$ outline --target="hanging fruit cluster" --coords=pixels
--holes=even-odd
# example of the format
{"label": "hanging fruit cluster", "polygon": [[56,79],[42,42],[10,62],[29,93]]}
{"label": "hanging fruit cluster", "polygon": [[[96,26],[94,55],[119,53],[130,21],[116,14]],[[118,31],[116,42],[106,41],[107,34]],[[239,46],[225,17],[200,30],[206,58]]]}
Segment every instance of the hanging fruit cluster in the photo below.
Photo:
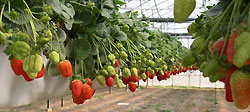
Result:
{"label": "hanging fruit cluster", "polygon": [[70,89],[72,93],[73,102],[76,104],[83,104],[86,100],[91,99],[95,92],[95,91],[92,87],[92,80],[88,78],[82,79],[82,77],[78,75],[79,76],[74,76],[73,75],[72,80],[70,84]]}
{"label": "hanging fruit cluster", "polygon": [[[146,80],[149,78],[153,79],[157,73],[160,79],[166,79],[171,74],[177,74],[184,70],[175,66],[181,66],[181,56],[187,52],[187,48],[183,47],[177,39],[169,36],[159,31],[154,31],[149,29],[150,23],[147,21],[141,21],[140,15],[137,11],[121,13],[119,11],[120,7],[125,4],[122,0],[107,0],[103,1],[93,0],[66,0],[62,1],[58,0],[2,0],[0,3],[1,10],[0,17],[0,45],[5,47],[5,52],[9,57],[11,66],[15,74],[22,76],[28,81],[45,76],[60,76],[71,80],[70,87],[72,94],[73,102],[77,104],[83,104],[86,100],[91,98],[96,91],[91,87],[92,81],[96,79],[101,85],[106,85],[110,88],[114,86],[121,88],[127,85],[133,93],[139,85],[135,84],[141,79]],[[166,71],[173,71],[168,73]]]}
{"label": "hanging fruit cluster", "polygon": [[194,64],[199,67],[199,70],[203,72],[203,77],[208,77],[211,82],[222,81],[225,85],[225,99],[229,102],[234,102],[236,107],[243,109],[247,108],[250,103],[250,91],[249,87],[250,75],[249,63],[250,57],[249,52],[250,38],[250,15],[249,10],[250,2],[247,0],[225,0],[219,2],[216,6],[208,7],[210,9],[200,16],[189,26],[188,31],[192,34],[195,39],[191,46],[191,51],[187,53],[186,57],[184,58],[183,65],[192,65]]}

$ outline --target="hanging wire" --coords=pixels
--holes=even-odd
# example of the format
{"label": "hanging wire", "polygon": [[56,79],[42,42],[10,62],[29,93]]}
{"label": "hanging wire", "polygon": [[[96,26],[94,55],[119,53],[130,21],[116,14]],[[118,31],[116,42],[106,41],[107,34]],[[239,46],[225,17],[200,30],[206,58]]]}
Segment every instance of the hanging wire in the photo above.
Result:
{"label": "hanging wire", "polygon": [[154,2],[156,9],[157,12],[159,17],[162,18],[159,12],[158,6],[156,2],[156,0],[154,0]]}

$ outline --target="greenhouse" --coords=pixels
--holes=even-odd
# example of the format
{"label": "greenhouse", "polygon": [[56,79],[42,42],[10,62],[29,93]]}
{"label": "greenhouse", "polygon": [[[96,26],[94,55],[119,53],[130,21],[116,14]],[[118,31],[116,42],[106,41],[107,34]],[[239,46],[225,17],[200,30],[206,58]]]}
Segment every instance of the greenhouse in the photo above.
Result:
{"label": "greenhouse", "polygon": [[250,0],[244,0],[0,0],[0,86],[1,90],[0,97],[0,112],[250,112]]}

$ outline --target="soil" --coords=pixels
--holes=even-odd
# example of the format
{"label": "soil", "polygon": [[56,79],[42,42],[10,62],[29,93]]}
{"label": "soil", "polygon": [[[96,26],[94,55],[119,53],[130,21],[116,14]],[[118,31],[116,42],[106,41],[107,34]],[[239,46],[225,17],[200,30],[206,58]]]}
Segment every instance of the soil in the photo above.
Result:
{"label": "soil", "polygon": [[[71,95],[65,95],[63,98],[63,107],[61,107],[61,98],[56,98],[50,99],[50,107],[52,110],[52,112],[250,112],[250,108],[243,110],[239,110],[231,103],[225,101],[224,97],[224,93],[223,89],[216,89],[188,88],[156,88],[150,87],[148,88],[142,88],[133,93],[128,90],[122,89],[112,89],[112,93],[110,95],[107,89],[100,89],[96,90],[95,96],[91,99],[85,102],[85,104],[79,105],[73,104],[71,97]],[[0,112],[45,112],[47,111],[47,99],[33,104],[15,108],[9,109],[0,109]]]}

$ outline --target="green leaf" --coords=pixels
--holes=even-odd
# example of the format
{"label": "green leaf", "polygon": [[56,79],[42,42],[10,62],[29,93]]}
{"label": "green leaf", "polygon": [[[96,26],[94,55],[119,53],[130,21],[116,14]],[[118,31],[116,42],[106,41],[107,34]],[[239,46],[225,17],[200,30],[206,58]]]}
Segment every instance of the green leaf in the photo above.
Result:
{"label": "green leaf", "polygon": [[113,9],[114,7],[114,5],[113,0],[104,0],[103,6],[107,8],[109,8]]}
{"label": "green leaf", "polygon": [[111,18],[112,16],[111,17],[112,12],[113,11],[105,8],[103,8],[101,12],[101,15],[107,18]]}
{"label": "green leaf", "polygon": [[74,59],[79,60],[83,60],[85,59],[90,55],[91,51],[91,46],[89,42],[87,37],[82,37],[84,38],[81,38],[73,40],[68,44],[67,49],[67,54],[68,56],[73,58]]}
{"label": "green leaf", "polygon": [[120,41],[124,41],[128,39],[127,34],[121,31],[120,30],[117,36],[115,36],[116,39]]}

